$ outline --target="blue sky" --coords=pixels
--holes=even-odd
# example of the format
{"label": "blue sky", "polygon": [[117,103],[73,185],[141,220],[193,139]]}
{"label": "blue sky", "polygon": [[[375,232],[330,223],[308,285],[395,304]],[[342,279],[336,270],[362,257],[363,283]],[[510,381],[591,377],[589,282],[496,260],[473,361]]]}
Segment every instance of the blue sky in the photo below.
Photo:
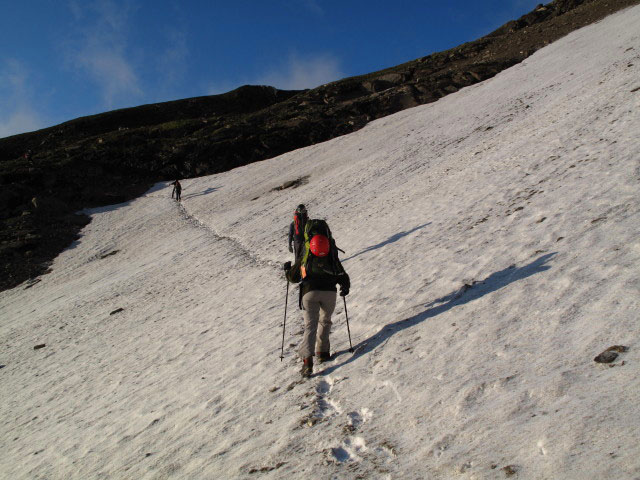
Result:
{"label": "blue sky", "polygon": [[340,78],[367,73],[392,66],[475,39],[535,8],[539,0],[384,1],[284,0],[187,1],[79,0],[0,0],[0,137],[51,126],[75,118],[114,109],[196,96],[223,93],[244,84],[266,84],[285,89],[311,88]]}

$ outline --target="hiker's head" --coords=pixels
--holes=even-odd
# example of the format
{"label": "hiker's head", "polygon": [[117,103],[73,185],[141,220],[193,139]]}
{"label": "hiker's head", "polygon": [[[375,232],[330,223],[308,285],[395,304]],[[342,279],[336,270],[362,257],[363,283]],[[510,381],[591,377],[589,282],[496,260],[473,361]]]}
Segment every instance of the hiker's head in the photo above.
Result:
{"label": "hiker's head", "polygon": [[306,208],[304,204],[299,204],[297,208],[296,209],[296,213],[306,214],[307,212]]}
{"label": "hiker's head", "polygon": [[318,257],[324,257],[328,255],[330,249],[330,245],[329,240],[325,235],[317,234],[312,237],[309,246],[312,254]]}

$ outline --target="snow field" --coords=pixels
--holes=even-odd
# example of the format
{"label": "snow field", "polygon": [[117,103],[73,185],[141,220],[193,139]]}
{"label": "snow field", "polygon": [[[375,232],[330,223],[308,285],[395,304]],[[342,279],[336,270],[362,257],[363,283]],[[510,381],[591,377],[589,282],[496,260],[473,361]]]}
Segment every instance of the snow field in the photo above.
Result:
{"label": "snow field", "polygon": [[[54,262],[52,272],[30,288],[20,287],[0,294],[1,379],[0,472],[8,478],[502,478],[511,464],[520,478],[633,478],[640,475],[638,404],[639,227],[640,132],[640,7],[634,7],[569,35],[494,78],[432,103],[376,121],[356,133],[215,176],[183,181],[183,206],[172,202],[168,185],[162,183],[134,202],[95,210],[82,238]],[[328,219],[353,285],[347,300],[355,355],[349,354],[343,302],[337,304],[331,343],[337,359],[316,368],[317,377],[301,383],[295,349],[303,331],[296,289],[290,289],[283,363],[279,361],[285,290],[280,264],[289,258],[285,235],[296,204],[306,203],[312,217]],[[593,357],[613,344],[631,347],[611,366],[594,364]],[[273,190],[286,182],[308,176],[305,184],[293,189]]]}

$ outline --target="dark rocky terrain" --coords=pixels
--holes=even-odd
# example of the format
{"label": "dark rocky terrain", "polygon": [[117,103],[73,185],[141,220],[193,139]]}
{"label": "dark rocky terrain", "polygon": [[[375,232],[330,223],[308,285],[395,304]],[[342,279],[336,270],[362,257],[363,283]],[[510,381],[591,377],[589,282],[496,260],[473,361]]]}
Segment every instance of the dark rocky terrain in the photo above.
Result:
{"label": "dark rocky terrain", "polygon": [[407,108],[435,101],[448,94],[491,77],[526,58],[537,50],[574,30],[594,22],[622,8],[638,4],[638,0],[555,0],[501,27],[483,38],[391,68],[366,75],[344,79],[311,90],[284,91],[262,86],[246,86],[222,95],[194,98],[119,110],[74,120],[47,129],[0,139],[0,290],[11,288],[46,271],[51,260],[73,241],[89,218],[73,213],[83,208],[124,202],[140,194],[156,181],[197,176],[219,172],[267,158],[355,131],[373,120]]}

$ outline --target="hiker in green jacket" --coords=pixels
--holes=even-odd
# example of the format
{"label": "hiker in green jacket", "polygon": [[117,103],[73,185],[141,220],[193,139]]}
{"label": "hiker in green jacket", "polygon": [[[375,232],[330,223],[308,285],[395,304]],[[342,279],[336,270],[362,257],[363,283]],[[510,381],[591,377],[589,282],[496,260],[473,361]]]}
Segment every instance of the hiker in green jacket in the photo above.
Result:
{"label": "hiker in green jacket", "polygon": [[336,290],[336,284],[340,284],[340,296],[348,296],[350,285],[350,279],[340,262],[335,244],[327,224],[322,220],[310,220],[306,224],[304,234],[305,238],[304,253],[298,258],[293,266],[288,261],[284,265],[285,274],[288,281],[295,283],[301,283],[300,292],[305,325],[304,334],[299,350],[299,354],[303,361],[303,365],[301,373],[304,378],[309,378],[313,371],[313,358],[314,352],[320,363],[330,360],[330,342],[331,316],[335,308],[337,295]]}

